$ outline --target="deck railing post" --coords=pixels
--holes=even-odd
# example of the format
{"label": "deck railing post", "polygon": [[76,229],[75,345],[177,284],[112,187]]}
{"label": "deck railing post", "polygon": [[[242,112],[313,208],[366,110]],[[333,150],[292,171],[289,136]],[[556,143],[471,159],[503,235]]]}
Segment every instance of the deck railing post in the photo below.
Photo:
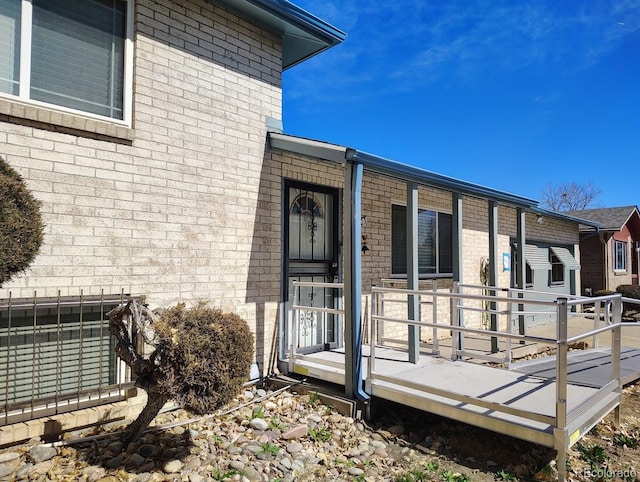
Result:
{"label": "deck railing post", "polygon": [[[458,327],[463,327],[464,325],[462,309],[462,300],[459,296],[455,296],[456,294],[460,294],[462,290],[458,282],[454,282],[452,290],[454,294],[452,298],[451,310],[452,312],[452,325]],[[459,353],[464,351],[464,334],[458,330],[454,331],[452,343],[452,359],[457,359],[460,357]]]}
{"label": "deck railing post", "polygon": [[[508,335],[513,333],[513,302],[512,300],[513,296],[513,292],[510,290],[508,290],[507,295],[508,300],[507,303],[506,317],[507,331]],[[512,359],[512,340],[508,337],[505,343],[505,361],[508,367],[512,366],[511,365]]]}
{"label": "deck railing post", "polygon": [[[376,314],[379,315],[384,315],[384,291],[380,292],[376,292],[376,296],[375,303],[372,302],[372,305],[375,304]],[[384,336],[384,326],[382,322],[376,319],[376,332],[377,340],[371,340],[375,343],[378,343],[382,345],[382,340]],[[384,282],[382,287],[383,291],[385,289]],[[376,289],[374,285],[374,289]]]}
{"label": "deck railing post", "polygon": [[[450,326],[458,326],[458,318],[457,299],[455,296],[451,296],[450,301]],[[453,331],[452,336],[452,340],[451,347],[452,351],[451,356],[452,359],[457,359],[458,331]],[[454,281],[451,291],[454,295],[457,291],[457,286],[458,282]]]}
{"label": "deck railing post", "polygon": [[35,391],[36,363],[37,330],[37,301],[38,299],[36,290],[34,291],[33,302],[33,308],[32,341],[32,349],[31,372],[31,389],[30,410],[31,418],[33,418],[34,409]]}
{"label": "deck railing post", "polygon": [[[602,302],[598,301],[594,304],[594,324],[593,328],[595,331],[598,327],[599,329],[600,321],[601,303]],[[599,345],[599,335],[597,334],[593,336],[593,345],[596,349]]]}
{"label": "deck railing post", "polygon": [[[79,326],[78,349],[78,363],[79,365],[77,381],[77,390],[78,394],[82,391],[83,377],[83,348],[84,342],[83,338],[84,324],[84,291],[83,289],[80,290],[79,311]],[[77,402],[77,406],[79,410],[80,407],[80,396],[78,395]]]}
{"label": "deck railing post", "polygon": [[293,283],[293,289],[294,293],[293,298],[292,318],[291,337],[291,343],[289,353],[289,372],[294,374],[295,357],[297,342],[297,331],[299,327],[299,318],[300,316],[298,307],[299,295],[299,287],[295,281]]}
{"label": "deck railing post", "polygon": [[557,467],[558,469],[558,480],[563,481],[566,479],[566,458],[569,440],[567,434],[567,362],[568,348],[567,344],[568,334],[568,325],[567,298],[557,298],[557,317],[558,321],[557,328],[556,386],[556,426],[554,431],[555,441],[555,446],[558,453]]}
{"label": "deck railing post", "polygon": [[[433,279],[432,288],[434,294],[432,296],[432,319],[434,324],[438,322],[438,298],[435,293],[436,293],[438,289],[438,285],[437,280]],[[432,344],[432,355],[440,355],[439,345],[438,332],[438,328],[434,327],[432,334],[433,339]]]}
{"label": "deck railing post", "polygon": [[98,398],[102,399],[103,379],[104,351],[104,323],[103,316],[105,311],[104,300],[104,289],[101,289],[100,294],[100,306],[99,333],[99,367],[98,380],[99,378],[98,387]]}
{"label": "deck railing post", "polygon": [[[611,331],[612,335],[611,344],[612,370],[612,380],[617,380],[618,386],[616,390],[621,396],[622,391],[621,376],[620,372],[621,366],[621,345],[622,301],[621,296],[619,296],[613,300],[613,327]],[[614,423],[617,429],[620,427],[620,406],[619,403],[616,407],[614,415]]]}
{"label": "deck railing post", "polygon": [[376,317],[378,314],[379,298],[379,294],[375,286],[372,286],[371,294],[372,298],[371,308],[372,312],[371,311],[370,337],[370,353],[368,365],[367,376],[365,382],[366,393],[371,394],[371,390],[372,374],[375,370],[375,353],[378,321]]}
{"label": "deck railing post", "polygon": [[60,387],[62,381],[61,379],[62,375],[61,371],[62,362],[61,339],[62,334],[61,311],[61,290],[58,290],[56,316],[56,362],[55,377],[56,381],[55,390],[55,401],[56,413],[58,413]]}

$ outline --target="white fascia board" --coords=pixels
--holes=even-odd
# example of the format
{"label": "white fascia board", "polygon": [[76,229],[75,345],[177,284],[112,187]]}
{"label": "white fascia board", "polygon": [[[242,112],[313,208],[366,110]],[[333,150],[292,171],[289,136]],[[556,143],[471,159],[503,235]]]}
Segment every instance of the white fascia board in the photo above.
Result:
{"label": "white fascia board", "polygon": [[343,164],[352,157],[354,150],[346,147],[294,136],[284,134],[272,133],[269,133],[270,147],[320,159]]}

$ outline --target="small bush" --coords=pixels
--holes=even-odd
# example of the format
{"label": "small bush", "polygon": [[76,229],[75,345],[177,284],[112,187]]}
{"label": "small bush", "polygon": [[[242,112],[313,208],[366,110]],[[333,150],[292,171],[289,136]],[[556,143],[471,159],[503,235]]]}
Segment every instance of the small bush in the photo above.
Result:
{"label": "small bush", "polygon": [[[623,297],[633,299],[640,300],[640,290],[640,286],[636,285],[621,285],[617,287],[617,292],[621,294]],[[630,313],[640,311],[640,301],[639,303],[629,302],[623,302],[623,313]]]}
{"label": "small bush", "polygon": [[594,294],[595,297],[598,297],[611,295],[617,293],[614,291],[608,290],[604,290],[597,290]]}
{"label": "small bush", "polygon": [[636,299],[640,299],[640,285],[621,285],[617,287],[616,292],[620,293],[624,297]]}
{"label": "small bush", "polygon": [[42,244],[44,227],[40,212],[40,202],[36,200],[27,188],[23,178],[0,157],[0,286],[11,279],[14,275],[24,271],[34,260]]}
{"label": "small bush", "polygon": [[164,312],[155,327],[158,344],[154,354],[155,360],[163,374],[157,389],[193,413],[202,415],[208,413],[230,402],[239,392],[244,382],[248,379],[254,352],[253,336],[246,322],[236,314],[228,313],[202,305],[187,309],[181,304]]}

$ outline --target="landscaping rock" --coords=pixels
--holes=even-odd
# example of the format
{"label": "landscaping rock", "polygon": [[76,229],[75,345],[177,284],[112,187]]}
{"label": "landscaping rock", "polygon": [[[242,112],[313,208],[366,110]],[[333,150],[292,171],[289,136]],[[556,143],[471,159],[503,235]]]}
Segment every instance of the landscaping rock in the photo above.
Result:
{"label": "landscaping rock", "polygon": [[35,446],[30,449],[29,453],[34,462],[37,463],[43,462],[51,459],[56,456],[58,452],[55,447],[38,445],[40,446]]}

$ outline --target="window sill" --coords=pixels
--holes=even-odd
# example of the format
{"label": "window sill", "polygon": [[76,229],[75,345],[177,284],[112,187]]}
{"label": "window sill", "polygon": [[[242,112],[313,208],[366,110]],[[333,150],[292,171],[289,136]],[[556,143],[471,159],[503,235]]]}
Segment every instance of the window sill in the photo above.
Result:
{"label": "window sill", "polygon": [[4,121],[17,124],[27,125],[57,132],[69,133],[80,136],[129,144],[134,140],[134,131],[130,127],[120,124],[62,111],[12,100],[0,98],[0,121]]}

